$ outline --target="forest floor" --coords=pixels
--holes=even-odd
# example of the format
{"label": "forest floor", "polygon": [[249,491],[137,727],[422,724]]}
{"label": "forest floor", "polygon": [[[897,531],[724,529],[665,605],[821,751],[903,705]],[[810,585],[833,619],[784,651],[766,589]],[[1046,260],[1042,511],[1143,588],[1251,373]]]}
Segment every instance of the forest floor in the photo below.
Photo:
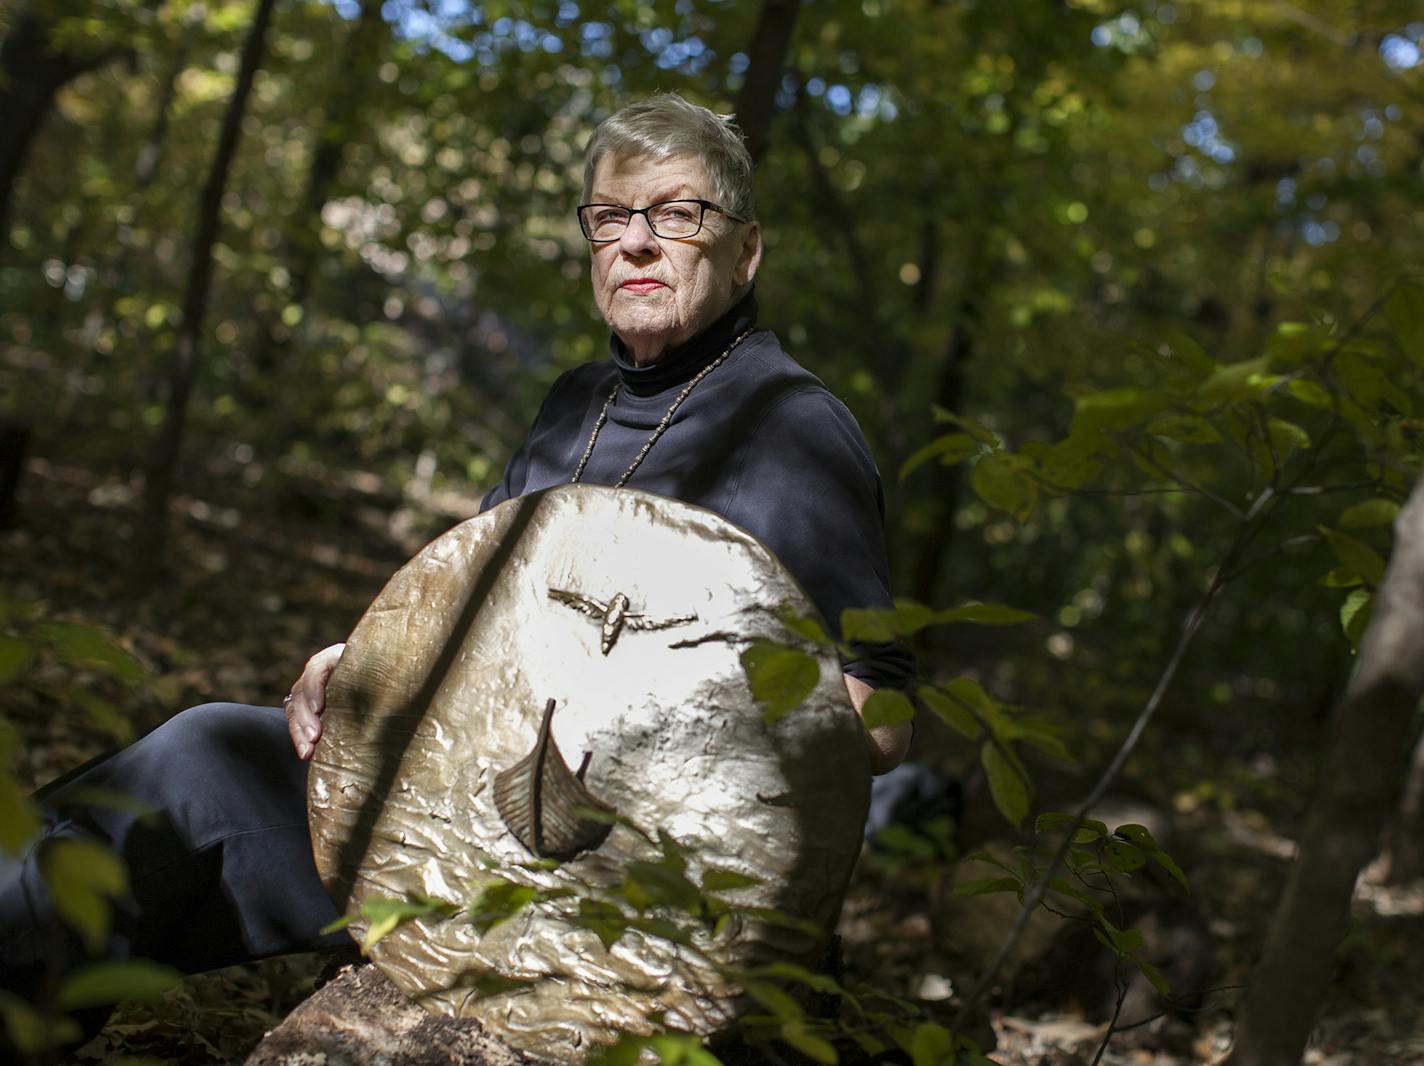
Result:
{"label": "forest floor", "polygon": [[[383,494],[374,480],[307,477],[248,501],[230,484],[213,495],[237,504],[211,505],[198,496],[179,500],[167,582],[136,597],[126,581],[136,549],[129,538],[136,501],[127,482],[34,458],[27,471],[18,527],[0,533],[0,628],[23,629],[42,619],[103,624],[147,667],[143,681],[129,684],[105,669],[77,670],[42,654],[19,682],[0,692],[4,716],[21,734],[17,769],[24,784],[35,787],[116,743],[129,720],[138,735],[183,707],[215,699],[277,704],[311,653],[345,635],[388,576],[428,538],[476,509],[475,499],[407,500]],[[1020,1066],[1074,1066],[1098,1061],[1146,1066],[1220,1061],[1229,1042],[1232,1011],[1283,884],[1294,824],[1289,814],[1202,804],[1182,811],[1161,798],[1173,828],[1168,848],[1193,877],[1196,926],[1207,930],[1214,966],[1196,972],[1197,990],[1211,989],[1191,1012],[1162,1016],[1113,1035],[1100,1059],[1113,975],[1099,967],[1064,972],[1050,962],[1072,938],[1051,930],[987,1001],[998,1062]],[[1012,915],[990,897],[966,921],[964,907],[948,890],[952,869],[869,852],[854,882],[842,925],[848,976],[921,1004],[932,1017],[951,1014]],[[1320,1065],[1424,1063],[1424,1032],[1416,991],[1424,985],[1424,884],[1386,889],[1367,872],[1356,895],[1354,918],[1325,1010],[1305,1061]],[[153,1062],[236,1063],[310,990],[323,962],[316,956],[297,956],[190,978],[154,1005],[121,1007],[103,1034],[66,1061],[88,1064],[130,1056]],[[1199,950],[1201,937],[1183,948],[1167,936],[1168,954]]]}

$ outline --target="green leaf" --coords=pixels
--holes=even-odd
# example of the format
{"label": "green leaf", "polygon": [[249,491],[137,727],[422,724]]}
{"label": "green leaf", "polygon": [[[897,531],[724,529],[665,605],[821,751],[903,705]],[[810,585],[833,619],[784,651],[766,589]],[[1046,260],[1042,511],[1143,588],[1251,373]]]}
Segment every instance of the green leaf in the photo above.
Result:
{"label": "green leaf", "polygon": [[480,886],[479,893],[467,907],[471,922],[482,935],[513,916],[540,897],[539,889],[502,880],[486,883]]}
{"label": "green leaf", "polygon": [[689,849],[681,844],[665,828],[659,827],[657,833],[659,846],[662,853],[661,865],[679,874],[684,873],[687,867],[687,861]]}
{"label": "green leaf", "polygon": [[111,851],[98,843],[85,840],[63,839],[53,842],[41,852],[40,867],[58,915],[79,934],[92,954],[100,951],[111,930],[112,912],[110,901],[125,892],[128,886],[127,872],[121,860]]}
{"label": "green leaf", "polygon": [[1384,390],[1386,380],[1382,372],[1363,357],[1346,351],[1337,361],[1339,376],[1350,398],[1367,410],[1374,410],[1378,405]]}
{"label": "green leaf", "polygon": [[1088,818],[1078,819],[1070,814],[1059,812],[1044,812],[1035,819],[1035,832],[1041,833],[1061,828],[1076,826],[1073,839],[1077,843],[1085,843],[1107,836],[1107,826],[1099,820]]}
{"label": "green leaf", "polygon": [[1133,961],[1145,978],[1161,996],[1170,998],[1172,994],[1171,987],[1158,969],[1151,964],[1139,958],[1134,958]]}
{"label": "green leaf", "polygon": [[107,961],[88,964],[70,975],[60,987],[57,999],[58,1008],[65,1011],[124,1001],[153,1001],[182,979],[181,972],[143,958],[120,961]]}
{"label": "green leaf", "polygon": [[842,633],[846,640],[882,643],[912,635],[932,625],[963,623],[990,625],[1016,624],[1037,617],[1031,613],[996,604],[972,602],[953,608],[938,611],[910,599],[897,599],[892,608],[849,608],[843,611],[841,621]]}
{"label": "green leaf", "polygon": [[[663,1066],[721,1066],[720,1061],[703,1047],[701,1038],[694,1034],[674,1033],[663,1033],[647,1038],[645,1045],[654,1052]],[[645,1061],[639,1057],[638,1062]]]}
{"label": "green leaf", "polygon": [[841,619],[842,633],[846,640],[879,643],[892,641],[900,637],[909,635],[935,622],[937,613],[932,609],[914,601],[901,599],[891,608],[848,608],[843,611]]}
{"label": "green leaf", "polygon": [[1035,619],[1036,614],[998,604],[972,602],[961,606],[944,610],[937,613],[934,620],[938,624],[965,622],[983,625],[1007,625],[1016,624]]}
{"label": "green leaf", "polygon": [[1032,515],[1037,503],[1038,484],[1028,473],[1025,461],[1020,457],[999,452],[985,457],[975,464],[971,477],[971,484],[976,494],[988,505],[1008,513],[1021,523],[1027,521]]}
{"label": "green leaf", "polygon": [[617,941],[626,933],[630,919],[616,906],[608,902],[580,897],[577,915],[568,917],[569,923],[594,933],[602,943],[605,950],[610,950]]}
{"label": "green leaf", "polygon": [[762,883],[761,879],[730,870],[718,868],[709,868],[702,873],[702,890],[708,893],[728,891],[754,886]]}
{"label": "green leaf", "polygon": [[1267,431],[1273,449],[1278,459],[1283,458],[1293,450],[1304,450],[1310,447],[1311,440],[1308,433],[1299,425],[1283,419],[1272,417],[1267,420]]}
{"label": "green leaf", "polygon": [[670,868],[667,864],[636,861],[626,865],[623,883],[623,895],[640,913],[655,905],[669,906],[690,913],[698,913],[702,910],[703,898],[697,887],[681,871]]}
{"label": "green leaf", "polygon": [[1129,873],[1139,869],[1147,863],[1147,857],[1142,850],[1126,842],[1109,840],[1104,846],[1104,856],[1109,865],[1120,872]]}
{"label": "green leaf", "polygon": [[1159,850],[1156,842],[1149,830],[1143,825],[1136,823],[1125,823],[1114,829],[1114,835],[1125,840],[1144,851],[1153,852]]}
{"label": "green leaf", "polygon": [[1383,498],[1373,498],[1353,505],[1345,510],[1337,520],[1341,528],[1349,529],[1388,525],[1394,521],[1400,510],[1399,504],[1394,501]]}
{"label": "green leaf", "polygon": [[1298,400],[1311,406],[1327,410],[1333,407],[1333,402],[1331,394],[1327,389],[1312,380],[1304,378],[1293,378],[1287,383],[1286,388],[1289,394]]}
{"label": "green leaf", "polygon": [[1129,957],[1140,951],[1143,943],[1142,933],[1134,929],[1119,930],[1105,918],[1100,918],[1101,926],[1095,927],[1094,932],[1100,942],[1120,956]]}
{"label": "green leaf", "polygon": [[1373,594],[1368,589],[1356,589],[1349,594],[1340,610],[1340,617],[1342,628],[1352,647],[1356,649],[1369,621],[1372,611]]}
{"label": "green leaf", "polygon": [[868,1033],[856,1031],[850,1034],[851,1038],[866,1055],[872,1058],[882,1055],[889,1047],[882,1041]]}
{"label": "green leaf", "polygon": [[25,672],[33,658],[33,645],[28,641],[17,637],[0,634],[0,685],[10,684]]}
{"label": "green leaf", "polygon": [[940,858],[939,850],[931,840],[907,826],[897,823],[893,823],[878,831],[874,839],[877,846],[897,854],[905,858],[930,862]]}
{"label": "green leaf", "polygon": [[[1033,455],[1038,475],[1050,490],[1076,490],[1088,484],[1100,471],[1105,459],[1115,454],[1117,447],[1110,438],[1098,431],[1072,433],[1068,438],[1045,448]],[[1025,445],[1022,452],[1028,454],[1031,446]]]}
{"label": "green leaf", "polygon": [[1165,477],[1171,473],[1174,463],[1174,455],[1161,441],[1145,438],[1136,443],[1130,450],[1130,457],[1136,466],[1151,478]]}
{"label": "green leaf", "polygon": [[361,944],[362,951],[366,953],[397,928],[407,922],[432,915],[449,916],[459,912],[460,907],[452,902],[411,894],[406,899],[390,898],[374,898],[362,904],[362,914],[370,922]]}
{"label": "green leaf", "polygon": [[838,1056],[833,1046],[823,1038],[810,1032],[802,1022],[786,1022],[781,1027],[781,1038],[792,1047],[815,1061],[833,1066],[838,1062]]}
{"label": "green leaf", "polygon": [[764,705],[763,719],[769,726],[802,703],[816,687],[820,676],[819,662],[806,652],[764,641],[756,641],[741,654],[741,661],[753,696]]}
{"label": "green leaf", "polygon": [[817,618],[799,615],[792,611],[783,609],[778,612],[778,616],[783,624],[795,634],[816,645],[830,647],[834,642]]}
{"label": "green leaf", "polygon": [[1148,851],[1150,858],[1163,868],[1184,890],[1191,891],[1189,882],[1185,873],[1167,853],[1158,848]]}
{"label": "green leaf", "polygon": [[952,433],[936,439],[914,452],[902,465],[899,475],[901,481],[905,480],[914,470],[932,459],[938,459],[942,465],[953,465],[979,453],[982,447],[974,438],[964,433]]}
{"label": "green leaf", "polygon": [[744,983],[744,991],[782,1022],[799,1021],[804,1017],[804,1011],[800,1004],[784,990],[768,982],[752,980]]}
{"label": "green leaf", "polygon": [[0,849],[11,854],[18,854],[36,834],[40,826],[38,811],[29,797],[16,780],[6,771],[0,769]]}
{"label": "green leaf", "polygon": [[1001,731],[1001,738],[1015,740],[1029,745],[1048,755],[1074,766],[1076,761],[1060,738],[1046,725],[1025,719],[1017,719]]}
{"label": "green leaf", "polygon": [[115,642],[114,638],[103,628],[92,624],[68,622],[50,622],[37,627],[36,632],[51,645],[62,661],[78,666],[100,669],[124,683],[133,684],[142,680],[145,670],[141,663]]}
{"label": "green leaf", "polygon": [[1030,798],[1027,783],[1017,767],[1007,758],[996,743],[986,742],[981,749],[981,761],[985,769],[992,799],[1000,812],[1014,827],[1019,827],[1028,814]]}
{"label": "green leaf", "polygon": [[908,1048],[913,1066],[953,1066],[956,1056],[953,1037],[945,1027],[931,1022],[921,1022],[915,1029]]}
{"label": "green leaf", "polygon": [[354,913],[341,916],[321,928],[320,933],[323,936],[340,930],[349,926],[358,916]]}
{"label": "green leaf", "polygon": [[1272,366],[1295,366],[1316,355],[1329,340],[1328,334],[1320,327],[1310,323],[1286,321],[1278,324],[1275,333],[1267,345],[1267,356]]}
{"label": "green leaf", "polygon": [[738,908],[738,913],[747,918],[759,921],[772,926],[794,930],[818,938],[824,937],[825,933],[816,922],[789,914],[776,908],[743,906]]}
{"label": "green leaf", "polygon": [[1386,315],[1402,349],[1417,365],[1424,366],[1424,287],[1416,284],[1405,284],[1398,287],[1386,305]]}
{"label": "green leaf", "polygon": [[977,440],[992,447],[999,447],[999,439],[994,432],[981,423],[950,411],[937,404],[932,404],[931,408],[934,419],[937,423],[954,425],[962,429]]}
{"label": "green leaf", "polygon": [[1222,438],[1214,426],[1204,418],[1196,415],[1184,414],[1168,414],[1155,419],[1146,426],[1146,433],[1187,443],[1219,443]]}
{"label": "green leaf", "polygon": [[975,880],[956,885],[953,894],[959,896],[970,896],[1006,892],[1020,892],[1023,886],[1021,881],[1014,877],[1007,876]]}
{"label": "green leaf", "polygon": [[1223,366],[1204,381],[1198,388],[1197,394],[1201,400],[1210,401],[1233,402],[1252,398],[1261,394],[1268,385],[1264,379],[1269,365],[1268,357],[1263,356]]}
{"label": "green leaf", "polygon": [[1323,587],[1338,588],[1349,588],[1363,584],[1363,579],[1353,571],[1343,568],[1334,568],[1318,581]]}
{"label": "green leaf", "polygon": [[1103,903],[1093,894],[1069,883],[1061,877],[1055,877],[1049,881],[1049,889],[1053,892],[1075,901],[1080,904],[1096,917],[1102,918],[1103,912]]}
{"label": "green leaf", "polygon": [[[931,686],[922,686],[917,690],[921,701],[944,722],[967,739],[976,740],[982,735],[982,728],[972,712],[980,706],[979,698],[992,702],[986,693],[972,679],[960,678],[942,690]],[[973,693],[972,699],[965,698],[968,693]]]}
{"label": "green leaf", "polygon": [[1340,563],[1347,569],[1357,574],[1369,585],[1377,586],[1384,575],[1385,563],[1383,557],[1371,547],[1362,541],[1324,526],[1317,526],[1317,530],[1325,537]]}
{"label": "green leaf", "polygon": [[815,991],[827,994],[847,995],[846,991],[831,977],[788,961],[777,961],[763,964],[745,972],[743,978],[754,978],[793,981],[803,984]]}
{"label": "green leaf", "polygon": [[35,1056],[66,1044],[78,1042],[82,1036],[81,1028],[74,1019],[66,1016],[47,1016],[28,1003],[9,993],[0,992],[0,1019],[3,1023],[3,1034],[22,1055]]}
{"label": "green leaf", "polygon": [[883,688],[873,691],[861,708],[861,716],[866,730],[882,726],[893,726],[912,720],[915,713],[914,705],[904,692],[889,688]]}
{"label": "green leaf", "polygon": [[841,622],[841,629],[844,640],[856,642],[883,643],[895,640],[900,634],[893,609],[883,608],[847,608],[842,611]]}
{"label": "green leaf", "polygon": [[1075,412],[1070,425],[1070,436],[1110,429],[1125,429],[1162,410],[1170,404],[1170,398],[1165,394],[1141,388],[1119,388],[1086,393],[1077,398]]}
{"label": "green leaf", "polygon": [[125,744],[132,740],[132,724],[123,712],[111,701],[91,691],[84,689],[79,689],[70,693],[71,700],[81,708],[95,727],[107,733],[120,743]]}
{"label": "green leaf", "polygon": [[1191,376],[1199,380],[1211,374],[1218,366],[1195,339],[1182,332],[1174,332],[1169,335],[1167,342],[1175,359],[1188,370]]}
{"label": "green leaf", "polygon": [[632,918],[628,922],[628,929],[641,932],[648,936],[666,940],[672,943],[688,947],[693,946],[689,930],[664,916],[652,915]]}

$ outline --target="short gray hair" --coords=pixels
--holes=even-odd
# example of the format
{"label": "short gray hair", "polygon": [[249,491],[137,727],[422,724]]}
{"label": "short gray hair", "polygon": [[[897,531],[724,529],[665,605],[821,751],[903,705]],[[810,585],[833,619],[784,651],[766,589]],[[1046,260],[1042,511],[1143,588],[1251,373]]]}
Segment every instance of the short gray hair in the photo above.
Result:
{"label": "short gray hair", "polygon": [[661,93],[623,107],[599,124],[586,146],[583,201],[590,200],[596,167],[604,157],[627,158],[648,157],[659,161],[681,155],[693,155],[701,161],[711,184],[710,195],[730,213],[749,219],[754,215],[753,162],[732,115],[719,115],[704,107],[690,103],[675,93]]}

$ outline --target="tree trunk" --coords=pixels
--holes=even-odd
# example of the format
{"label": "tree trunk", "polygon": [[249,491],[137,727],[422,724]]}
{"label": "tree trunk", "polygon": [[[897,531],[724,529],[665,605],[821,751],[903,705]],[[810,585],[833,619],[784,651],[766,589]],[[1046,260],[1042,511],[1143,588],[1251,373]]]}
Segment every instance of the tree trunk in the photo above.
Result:
{"label": "tree trunk", "polygon": [[1373,854],[1383,826],[1398,798],[1414,713],[1424,689],[1424,480],[1422,476],[1395,523],[1395,544],[1387,570],[1376,593],[1373,618],[1361,642],[1356,669],[1340,706],[1328,758],[1301,833],[1301,844],[1261,958],[1250,980],[1228,1066],[1291,1066],[1299,1062],[1329,984],[1336,948],[1347,930],[1350,904],[1358,873]]}
{"label": "tree trunk", "polygon": [[[343,151],[359,124],[366,89],[375,79],[368,69],[379,54],[386,24],[381,15],[384,0],[362,0],[360,17],[348,33],[344,57],[333,78],[307,176],[303,198],[288,231],[285,256],[290,282],[284,305],[304,309],[320,253],[321,212],[340,170]],[[281,402],[282,390],[273,386],[285,361],[282,357],[290,340],[290,327],[282,320],[280,307],[262,321],[252,356],[254,395],[247,400],[262,407]]]}
{"label": "tree trunk", "polygon": [[[984,248],[984,237],[976,235],[966,242],[969,257],[954,315],[954,322],[937,378],[933,402],[948,411],[958,413],[963,409],[967,365],[975,354],[976,332],[993,283]],[[936,462],[928,464],[930,486],[926,493],[933,506],[933,518],[930,531],[921,537],[913,558],[910,585],[914,596],[928,603],[939,603],[938,588],[943,574],[948,545],[954,535],[954,519],[960,494],[961,466],[947,466]]]}
{"label": "tree trunk", "polygon": [[239,140],[246,103],[262,58],[265,37],[276,0],[260,0],[243,50],[240,68],[205,185],[200,195],[189,282],[184,297],[181,322],[175,343],[165,415],[148,467],[135,561],[135,577],[145,586],[163,564],[167,513],[181,451],[189,399],[201,359],[202,325],[212,271],[212,250],[218,235],[223,194]]}
{"label": "tree trunk", "polygon": [[0,414],[0,530],[11,528],[15,523],[18,507],[17,501],[24,468],[24,456],[30,435],[30,428],[22,422],[8,420]]}
{"label": "tree trunk", "polygon": [[755,29],[746,49],[750,62],[735,104],[735,112],[754,163],[760,164],[770,144],[770,128],[775,109],[775,97],[783,76],[787,54],[799,11],[799,0],[764,0]]}
{"label": "tree trunk", "polygon": [[1388,861],[1388,883],[1401,884],[1424,877],[1424,734],[1415,743],[1402,800],[1390,833],[1387,849]]}
{"label": "tree trunk", "polygon": [[436,1017],[405,998],[374,964],[346,970],[299,1005],[278,1027],[269,1033],[246,1060],[246,1066],[304,1066],[321,1061],[326,1066],[365,1066],[373,1062],[399,1063],[403,1066],[518,1066],[529,1060],[484,1032],[474,1020]]}
{"label": "tree trunk", "polygon": [[31,10],[20,13],[0,47],[0,114],[5,117],[0,123],[0,251],[8,244],[10,204],[14,186],[30,147],[57,92],[67,82],[121,54],[122,50],[116,47],[103,49],[90,55],[79,55],[55,50],[46,25]]}

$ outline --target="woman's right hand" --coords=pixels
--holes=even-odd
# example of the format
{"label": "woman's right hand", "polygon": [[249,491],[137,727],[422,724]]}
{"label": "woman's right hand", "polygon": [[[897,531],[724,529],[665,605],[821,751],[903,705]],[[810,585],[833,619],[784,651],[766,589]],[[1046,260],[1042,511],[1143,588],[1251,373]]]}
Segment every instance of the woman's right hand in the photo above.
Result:
{"label": "woman's right hand", "polygon": [[304,760],[310,760],[322,731],[321,716],[325,706],[325,689],[330,676],[342,656],[346,644],[340,643],[324,649],[311,657],[283,703],[290,735],[298,757]]}

